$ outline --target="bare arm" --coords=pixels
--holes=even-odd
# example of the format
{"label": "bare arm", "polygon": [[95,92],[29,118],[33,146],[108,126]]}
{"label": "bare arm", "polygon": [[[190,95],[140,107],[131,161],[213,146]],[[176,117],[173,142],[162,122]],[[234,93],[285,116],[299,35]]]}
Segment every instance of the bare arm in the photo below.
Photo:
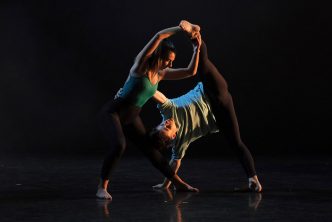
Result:
{"label": "bare arm", "polygon": [[[181,165],[181,159],[176,160],[172,159],[171,159],[169,163],[172,169],[172,171],[173,169],[176,175]],[[165,178],[163,182],[163,183],[155,185],[155,186],[152,187],[155,189],[166,189],[170,186],[172,182],[167,178]]]}
{"label": "bare arm", "polygon": [[165,103],[168,99],[164,94],[157,90],[153,96],[153,100],[158,103],[161,104]]}
{"label": "bare arm", "polygon": [[[170,165],[173,170],[174,170],[174,171],[176,175],[181,165],[181,159],[175,160],[172,159],[170,162]],[[163,184],[164,187],[169,187],[171,185],[171,181],[167,178],[165,178]]]}
{"label": "bare arm", "polygon": [[162,79],[167,80],[174,80],[187,78],[196,75],[198,67],[199,61],[199,57],[201,42],[201,35],[198,33],[193,43],[193,54],[190,62],[188,66],[185,68],[171,69],[173,68],[166,69],[161,72],[161,75]]}

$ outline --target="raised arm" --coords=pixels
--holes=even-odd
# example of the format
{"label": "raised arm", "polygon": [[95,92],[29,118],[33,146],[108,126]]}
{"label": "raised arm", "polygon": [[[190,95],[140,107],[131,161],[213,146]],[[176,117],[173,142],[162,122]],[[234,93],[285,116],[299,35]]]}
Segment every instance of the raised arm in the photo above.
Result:
{"label": "raised arm", "polygon": [[201,42],[201,37],[200,33],[197,33],[194,39],[192,39],[193,45],[193,54],[191,60],[189,64],[186,68],[179,68],[175,69],[169,68],[161,71],[161,78],[165,80],[174,80],[187,78],[196,75],[199,62],[199,57]]}
{"label": "raised arm", "polygon": [[168,99],[164,94],[157,90],[153,96],[153,100],[158,103],[161,104],[165,103]]}

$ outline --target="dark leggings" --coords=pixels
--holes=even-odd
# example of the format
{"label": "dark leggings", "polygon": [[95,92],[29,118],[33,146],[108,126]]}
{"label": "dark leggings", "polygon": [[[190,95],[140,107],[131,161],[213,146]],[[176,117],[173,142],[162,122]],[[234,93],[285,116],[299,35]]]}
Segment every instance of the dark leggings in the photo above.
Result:
{"label": "dark leggings", "polygon": [[204,90],[206,93],[211,103],[211,107],[216,119],[219,128],[224,132],[229,143],[231,147],[235,150],[240,161],[248,177],[251,177],[257,174],[256,173],[254,163],[252,156],[249,150],[242,140],[240,134],[240,132],[231,94],[229,93],[227,83],[221,74],[211,61],[209,60],[208,55],[206,44],[202,41],[198,71],[198,75],[204,86]]}
{"label": "dark leggings", "polygon": [[119,99],[110,101],[103,106],[98,116],[98,122],[99,122],[101,131],[107,143],[109,148],[103,163],[101,173],[101,180],[109,180],[114,169],[126,149],[126,136],[146,155],[153,165],[163,173],[167,178],[171,178],[174,176],[174,172],[169,165],[167,160],[163,156],[150,142],[146,134],[146,130],[142,121],[139,115],[140,109],[125,102]]}

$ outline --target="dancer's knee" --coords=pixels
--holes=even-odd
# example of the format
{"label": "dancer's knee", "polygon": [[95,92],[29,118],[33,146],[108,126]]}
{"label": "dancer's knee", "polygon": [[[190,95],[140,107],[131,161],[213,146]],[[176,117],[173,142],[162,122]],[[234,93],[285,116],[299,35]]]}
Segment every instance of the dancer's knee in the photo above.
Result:
{"label": "dancer's knee", "polygon": [[242,151],[246,149],[247,148],[246,146],[241,139],[242,138],[237,138],[233,137],[235,138],[229,138],[230,146],[234,148],[233,149],[237,150],[238,151]]}
{"label": "dancer's knee", "polygon": [[127,145],[126,142],[125,138],[116,138],[115,140],[114,136],[112,140],[112,138],[107,138],[108,140],[108,144],[109,148],[108,151],[108,155],[116,157],[121,157],[125,150]]}
{"label": "dancer's knee", "polygon": [[125,142],[123,143],[119,143],[114,146],[111,152],[112,152],[112,154],[116,157],[121,157],[125,151],[126,147],[126,143]]}

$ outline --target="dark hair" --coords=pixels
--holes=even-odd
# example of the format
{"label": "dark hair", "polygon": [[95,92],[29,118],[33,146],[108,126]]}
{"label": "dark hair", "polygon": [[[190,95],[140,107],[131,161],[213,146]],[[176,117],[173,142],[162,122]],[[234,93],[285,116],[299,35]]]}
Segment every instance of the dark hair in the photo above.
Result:
{"label": "dark hair", "polygon": [[158,131],[157,127],[155,127],[151,129],[149,133],[149,137],[150,141],[154,147],[155,147],[160,151],[164,151],[171,147],[173,144],[173,140],[166,140],[163,138],[162,137],[159,130]]}
{"label": "dark hair", "polygon": [[154,52],[155,56],[160,58],[165,59],[167,58],[170,52],[172,52],[176,53],[176,49],[172,41],[169,40],[169,38],[166,38],[161,41],[157,48]]}
{"label": "dark hair", "polygon": [[165,39],[163,39],[155,50],[152,55],[148,60],[148,68],[146,69],[155,71],[160,65],[161,61],[168,58],[170,52],[174,52],[176,55],[176,49],[172,41],[171,41],[167,38]]}

